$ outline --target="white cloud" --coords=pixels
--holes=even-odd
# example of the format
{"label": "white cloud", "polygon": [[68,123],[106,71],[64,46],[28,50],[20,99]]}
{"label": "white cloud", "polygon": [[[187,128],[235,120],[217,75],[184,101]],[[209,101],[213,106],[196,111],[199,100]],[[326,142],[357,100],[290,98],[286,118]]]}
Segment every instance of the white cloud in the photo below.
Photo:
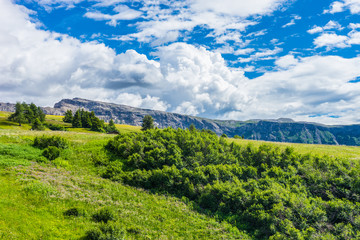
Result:
{"label": "white cloud", "polygon": [[315,26],[311,29],[307,31],[308,33],[313,34],[323,32],[327,30],[342,30],[343,28],[338,22],[330,20],[324,27]]}
{"label": "white cloud", "polygon": [[282,28],[285,28],[296,24],[295,21],[297,20],[301,20],[301,17],[297,15],[293,16],[290,22],[282,26]]}
{"label": "white cloud", "polygon": [[107,24],[115,27],[118,23],[118,21],[123,20],[130,20],[138,18],[142,15],[142,12],[131,9],[128,7],[124,5],[119,5],[121,6],[116,6],[113,10],[119,13],[113,15],[107,14],[102,13],[97,11],[93,12],[86,12],[84,16],[88,18],[93,19],[97,21],[107,21]]}
{"label": "white cloud", "polygon": [[297,59],[292,55],[287,55],[285,56],[284,56],[280,58],[275,61],[275,64],[281,68],[285,68],[284,69],[288,68],[292,66],[294,66],[299,62],[298,59]]}
{"label": "white cloud", "polygon": [[198,11],[210,11],[215,12],[221,14],[226,14],[236,16],[245,17],[256,14],[267,14],[277,9],[281,4],[285,2],[284,0],[260,0],[246,1],[242,0],[238,1],[228,0],[224,0],[220,1],[216,0],[192,0],[192,8]]}
{"label": "white cloud", "polygon": [[234,55],[247,55],[255,51],[255,49],[253,48],[242,48],[244,49],[239,49],[234,52]]}
{"label": "white cloud", "polygon": [[109,98],[108,101],[116,101],[117,103],[135,107],[158,110],[162,111],[166,111],[169,106],[164,102],[159,99],[159,97],[152,97],[148,95],[144,98],[139,94],[124,93],[120,93],[122,94],[117,95],[115,99]]}
{"label": "white cloud", "polygon": [[275,49],[260,49],[255,53],[249,57],[247,58],[243,58],[241,57],[237,60],[242,63],[254,61],[265,60],[274,59],[277,54],[283,51],[283,49],[278,47],[273,48]]}
{"label": "white cloud", "polygon": [[[141,9],[145,14],[144,18],[146,21],[139,22],[134,25],[137,27],[137,32],[129,34],[118,38],[121,40],[135,40],[143,42],[152,42],[153,45],[159,45],[169,42],[175,42],[180,36],[184,36],[184,32],[192,31],[197,26],[205,27],[211,30],[209,37],[214,37],[217,42],[223,44],[229,41],[241,42],[242,33],[248,26],[256,24],[256,22],[246,20],[246,16],[267,14],[277,9],[286,0],[256,0],[251,2],[245,1],[236,1],[226,0],[221,2],[213,0],[207,1],[201,0],[167,1],[161,0],[157,1],[143,0],[142,2],[144,6]],[[164,5],[167,7],[160,7]]]}
{"label": "white cloud", "polygon": [[322,32],[325,30],[323,28],[318,26],[314,26],[313,28],[307,31],[308,33],[313,34]]}
{"label": "white cloud", "polygon": [[360,23],[350,23],[348,27],[352,29],[356,29],[360,28]]}
{"label": "white cloud", "polygon": [[345,11],[345,10],[349,9],[352,14],[359,14],[360,12],[360,0],[344,0],[340,1],[336,1],[334,2],[330,5],[330,9],[324,11],[324,13],[330,13],[332,14]]}
{"label": "white cloud", "polygon": [[314,40],[314,45],[315,43],[316,47],[327,47],[327,49],[338,48],[345,48],[350,46],[348,43],[349,38],[347,36],[339,35],[332,33],[325,33],[321,35]]}

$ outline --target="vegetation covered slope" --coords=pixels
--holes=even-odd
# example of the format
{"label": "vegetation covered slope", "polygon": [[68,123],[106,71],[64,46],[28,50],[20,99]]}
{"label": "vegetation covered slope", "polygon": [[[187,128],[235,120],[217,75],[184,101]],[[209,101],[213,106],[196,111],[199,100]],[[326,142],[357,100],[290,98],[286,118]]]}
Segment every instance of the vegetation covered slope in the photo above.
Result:
{"label": "vegetation covered slope", "polygon": [[[31,126],[24,124],[20,127],[15,123],[5,121],[6,113],[0,113],[0,238],[11,239],[243,239],[358,239],[360,223],[359,210],[360,179],[358,158],[360,154],[359,148],[339,146],[324,146],[315,150],[318,156],[306,154],[313,151],[313,145],[291,145],[301,153],[295,152],[291,147],[275,144],[248,144],[250,141],[221,138],[207,131],[172,129],[142,131],[138,128],[117,125],[121,133],[117,136],[92,132],[85,129],[73,129],[69,125],[61,123],[61,117],[47,115],[48,123],[63,125],[68,131],[29,131]],[[55,142],[60,135],[60,157],[50,161],[42,154],[48,146],[38,142]],[[332,156],[327,158],[321,154],[330,151]]]}
{"label": "vegetation covered slope", "polygon": [[[30,131],[31,126],[23,123],[21,127],[16,124],[5,120],[9,114],[0,112],[0,239],[141,239],[245,239],[247,236],[226,222],[221,223],[213,218],[195,211],[183,202],[172,197],[153,194],[143,190],[131,187],[99,177],[99,173],[103,168],[99,163],[107,159],[103,147],[113,135],[91,132],[85,129],[74,129],[70,128],[66,131]],[[43,150],[34,146],[34,138],[47,138],[56,136],[66,140],[68,146],[60,151],[60,156],[51,162],[42,155]],[[139,131],[139,128],[117,125],[122,132]],[[61,124],[61,118],[56,116],[47,116],[47,121],[56,124]]]}
{"label": "vegetation covered slope", "polygon": [[225,138],[220,138],[209,131],[185,130],[168,128],[163,130],[150,130],[140,133],[121,134],[108,142],[106,148],[111,158],[110,162],[103,162],[107,167],[102,176],[117,181],[151,190],[158,193],[169,193],[193,203],[199,210],[217,218],[229,222],[240,230],[245,231],[254,239],[351,239],[360,238],[360,164],[357,160],[298,154],[288,147],[283,150],[270,145],[261,145],[257,148],[250,145],[242,146],[233,143],[229,144]]}

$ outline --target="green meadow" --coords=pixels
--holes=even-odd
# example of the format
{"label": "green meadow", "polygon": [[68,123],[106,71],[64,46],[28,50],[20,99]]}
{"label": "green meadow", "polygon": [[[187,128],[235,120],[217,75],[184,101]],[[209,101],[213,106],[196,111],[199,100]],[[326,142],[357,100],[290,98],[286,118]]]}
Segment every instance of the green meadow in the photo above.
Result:
{"label": "green meadow", "polygon": [[[6,120],[9,113],[0,112],[0,239],[85,239],[87,233],[95,232],[105,228],[110,228],[117,237],[112,239],[234,239],[242,237],[238,230],[226,222],[221,223],[206,215],[198,213],[179,199],[169,196],[152,194],[147,191],[128,186],[99,177],[100,166],[95,166],[94,162],[102,157],[103,145],[115,135],[92,132],[85,129],[68,129],[68,131],[30,131],[30,126],[26,124],[20,127],[16,124]],[[35,136],[60,136],[68,140],[70,144],[69,148],[64,150],[59,158],[51,162],[44,158],[41,150],[32,146]],[[103,209],[108,209],[115,218],[109,223],[95,222],[92,216]],[[121,132],[127,132],[140,131],[140,127],[117,125]],[[62,116],[47,116],[47,122],[68,126],[61,122]],[[66,216],[66,210],[77,209],[78,216]]]}
{"label": "green meadow", "polygon": [[[228,213],[213,210],[202,202],[206,195],[201,196],[199,202],[194,198],[187,196],[182,197],[170,188],[145,187],[147,183],[135,179],[138,173],[145,170],[130,172],[120,164],[122,170],[111,169],[114,177],[103,178],[113,165],[109,162],[113,156],[105,153],[105,147],[116,135],[94,132],[80,128],[71,128],[70,124],[63,123],[61,116],[46,116],[47,123],[63,125],[68,131],[30,131],[31,125],[25,124],[19,125],[6,120],[10,113],[0,111],[0,239],[202,239],[268,239],[268,237],[238,222]],[[285,151],[290,147],[296,152],[304,155],[329,156],[330,162],[345,158],[347,166],[360,159],[360,147],[275,143],[228,138],[223,141],[245,148],[251,146],[255,149],[265,145]],[[334,223],[333,229],[324,230],[324,235],[316,235],[315,226],[308,222],[306,226],[291,225],[284,227],[284,233],[274,234],[271,239],[350,239],[358,233],[360,219],[358,217],[349,223],[341,223],[342,228]],[[62,150],[59,157],[51,161],[43,156],[43,150],[32,146],[36,137],[50,137],[59,136],[67,141],[68,146]],[[121,134],[141,133],[140,127],[125,125],[116,125]],[[333,238],[335,229],[346,229],[353,232],[338,238]],[[300,184],[296,191],[302,194],[304,190]],[[315,197],[309,200],[302,195],[302,200],[311,202]],[[210,185],[203,185],[203,189],[210,189]],[[277,208],[285,207],[278,203]],[[324,201],[324,213],[327,205]],[[298,218],[307,218],[304,214]],[[219,179],[212,183],[219,184]],[[353,224],[351,228],[345,224]],[[284,176],[281,181],[288,178]],[[196,191],[201,191],[200,187]]]}

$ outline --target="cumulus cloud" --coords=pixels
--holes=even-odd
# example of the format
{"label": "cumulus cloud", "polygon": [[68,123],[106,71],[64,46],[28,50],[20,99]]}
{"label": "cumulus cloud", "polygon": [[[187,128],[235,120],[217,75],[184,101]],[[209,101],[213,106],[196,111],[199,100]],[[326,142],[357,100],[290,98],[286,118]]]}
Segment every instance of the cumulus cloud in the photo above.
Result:
{"label": "cumulus cloud", "polygon": [[324,33],[315,39],[314,40],[314,44],[318,47],[326,47],[328,51],[329,50],[336,48],[343,48],[350,47],[353,45],[359,45],[360,43],[360,33],[356,30],[352,30],[346,35],[338,35],[334,33]]}
{"label": "cumulus cloud", "polygon": [[314,40],[314,45],[315,43],[316,47],[327,47],[327,49],[338,48],[345,48],[350,46],[348,43],[348,38],[347,36],[339,35],[332,33],[325,33],[318,37]]}
{"label": "cumulus cloud", "polygon": [[313,34],[323,32],[327,30],[342,30],[343,28],[338,22],[330,20],[326,25],[322,27],[316,26],[315,26],[311,29],[307,31],[308,33]]}
{"label": "cumulus cloud", "polygon": [[325,10],[324,13],[330,13],[332,14],[345,11],[345,10],[349,9],[352,14],[359,14],[360,12],[360,0],[343,0],[341,1],[336,1],[331,4],[329,9]]}
{"label": "cumulus cloud", "polygon": [[292,55],[288,55],[281,57],[275,61],[275,64],[281,68],[283,68],[285,69],[295,65],[299,62],[298,59],[297,59]]}

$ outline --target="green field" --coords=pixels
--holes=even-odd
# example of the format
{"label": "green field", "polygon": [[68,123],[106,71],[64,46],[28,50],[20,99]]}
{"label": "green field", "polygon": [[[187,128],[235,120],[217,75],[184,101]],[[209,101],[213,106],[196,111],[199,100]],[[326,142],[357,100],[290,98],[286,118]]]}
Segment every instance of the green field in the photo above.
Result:
{"label": "green field", "polygon": [[[212,218],[194,211],[192,207],[173,197],[154,194],[138,189],[100,178],[98,173],[102,170],[101,166],[95,167],[93,162],[102,156],[103,146],[113,135],[93,132],[83,129],[70,129],[64,132],[54,131],[30,131],[30,126],[26,124],[20,127],[14,123],[5,121],[9,113],[0,112],[0,239],[82,239],[88,231],[92,231],[102,228],[105,224],[92,221],[93,214],[104,208],[110,209],[116,219],[107,224],[115,229],[119,237],[113,239],[235,239],[241,236],[237,229],[225,222],[221,223]],[[46,161],[42,162],[41,150],[31,146],[34,137],[43,135],[50,136],[62,136],[70,142],[70,147],[62,152],[61,157],[52,162]],[[121,132],[140,131],[139,127],[123,125],[117,125]],[[64,212],[75,207],[80,212],[79,216],[65,216]],[[60,116],[47,116],[47,122],[62,124]]]}
{"label": "green field", "polygon": [[[48,122],[65,126],[68,131],[30,131],[30,125],[24,123],[21,127],[16,124],[6,120],[10,113],[0,112],[0,239],[84,239],[92,233],[101,232],[109,237],[104,239],[248,239],[248,234],[229,223],[218,216],[207,211],[202,212],[186,198],[181,199],[154,191],[129,186],[99,177],[107,170],[104,146],[115,135],[94,132],[84,129],[74,129],[68,124],[62,122],[62,116],[46,116]],[[283,150],[287,147],[292,147],[295,151],[303,154],[328,155],[334,159],[338,158],[356,160],[360,158],[360,147],[316,145],[281,143],[264,143],[273,146],[277,146]],[[42,150],[32,146],[35,136],[61,136],[69,142],[69,147],[61,151],[60,157],[50,162],[42,156]],[[94,221],[94,215],[104,209],[111,213],[113,219],[107,223]],[[258,147],[265,142],[235,139],[226,139],[242,146],[252,145]],[[124,125],[116,125],[121,133],[140,132],[140,127]],[[72,216],[67,216],[65,212],[74,208],[78,213]],[[316,239],[335,239],[333,238],[312,238]]]}

